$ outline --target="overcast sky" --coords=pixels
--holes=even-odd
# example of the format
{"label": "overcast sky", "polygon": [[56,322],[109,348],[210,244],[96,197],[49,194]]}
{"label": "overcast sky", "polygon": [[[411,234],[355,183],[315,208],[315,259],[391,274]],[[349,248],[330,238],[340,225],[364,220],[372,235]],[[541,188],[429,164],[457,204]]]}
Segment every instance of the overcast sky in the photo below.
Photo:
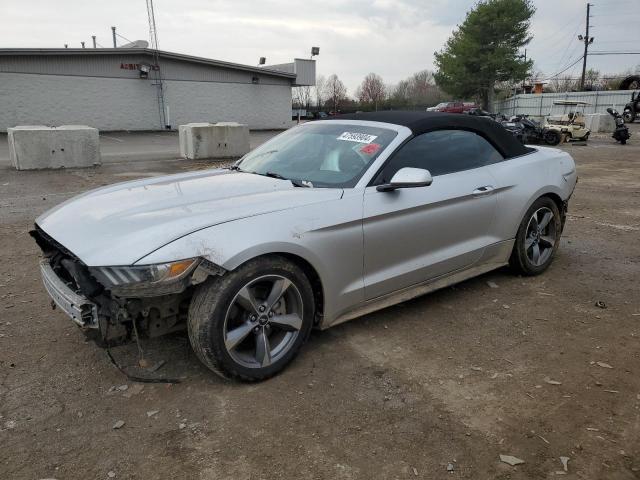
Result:
{"label": "overcast sky", "polygon": [[[337,73],[352,94],[364,75],[372,71],[380,74],[387,83],[394,83],[421,69],[433,69],[433,52],[440,49],[451,32],[463,19],[474,0],[267,0],[156,0],[155,5],[160,49],[247,64],[257,64],[259,56],[267,56],[267,63],[284,63],[295,57],[307,57],[312,45],[321,47],[317,68],[319,74]],[[106,48],[112,45],[110,25],[115,25],[121,35],[131,40],[148,39],[146,5],[144,0],[111,0],[100,2],[81,0],[0,0],[0,47],[62,47],[65,42],[71,47],[79,47],[82,40],[90,47],[92,34],[97,35],[97,42]],[[552,76],[581,55],[581,44],[575,37],[584,30],[586,1],[580,0],[536,0],[537,11],[533,23],[534,39],[528,48],[528,56],[536,61],[536,69]],[[594,51],[640,51],[640,0],[592,0]],[[607,73],[621,72],[640,64],[640,55],[589,56],[589,66]],[[581,65],[580,61],[568,74],[579,76]]]}

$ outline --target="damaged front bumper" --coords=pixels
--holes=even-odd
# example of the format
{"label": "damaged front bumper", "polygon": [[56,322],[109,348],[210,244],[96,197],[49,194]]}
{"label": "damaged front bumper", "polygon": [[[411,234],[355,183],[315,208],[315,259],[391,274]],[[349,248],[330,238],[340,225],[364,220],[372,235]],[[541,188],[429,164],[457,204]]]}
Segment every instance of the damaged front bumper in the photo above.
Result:
{"label": "damaged front bumper", "polygon": [[71,290],[57,275],[51,266],[48,259],[43,259],[40,263],[40,268],[43,282],[46,289],[56,306],[69,316],[78,326],[85,328],[98,328],[98,308],[96,304]]}
{"label": "damaged front bumper", "polygon": [[[120,267],[89,267],[37,226],[30,232],[42,250],[44,256],[40,262],[41,275],[45,287],[52,300],[52,307],[60,309],[92,339],[100,346],[124,344],[138,336],[150,338],[186,329],[189,305],[195,286],[205,281],[210,275],[223,275],[225,270],[201,258],[197,258],[159,265]],[[175,270],[176,264],[185,264],[180,272]],[[147,270],[159,271],[160,275],[152,276]]]}

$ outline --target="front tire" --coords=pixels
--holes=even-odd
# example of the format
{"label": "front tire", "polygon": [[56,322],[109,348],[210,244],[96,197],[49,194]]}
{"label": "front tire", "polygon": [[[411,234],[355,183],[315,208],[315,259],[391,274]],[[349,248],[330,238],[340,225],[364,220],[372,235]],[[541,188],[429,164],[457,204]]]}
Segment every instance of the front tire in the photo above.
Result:
{"label": "front tire", "polygon": [[314,315],[314,296],[309,280],[298,266],[279,256],[253,259],[238,268],[219,277],[213,277],[198,287],[191,302],[188,318],[188,331],[191,344],[198,358],[210,369],[219,375],[249,381],[264,380],[280,372],[297,354],[308,337],[312,327]]}
{"label": "front tire", "polygon": [[529,276],[537,275],[545,271],[552,262],[559,244],[562,227],[562,221],[560,212],[555,202],[550,197],[539,197],[528,210],[521,222],[516,237],[515,242],[509,263],[514,270],[521,274]]}

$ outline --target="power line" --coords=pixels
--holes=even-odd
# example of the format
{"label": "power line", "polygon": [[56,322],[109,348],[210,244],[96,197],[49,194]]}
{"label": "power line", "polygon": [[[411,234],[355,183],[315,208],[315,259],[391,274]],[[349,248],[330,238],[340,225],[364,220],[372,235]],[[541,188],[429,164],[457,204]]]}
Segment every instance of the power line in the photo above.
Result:
{"label": "power line", "polygon": [[589,54],[594,55],[640,55],[640,51],[633,52],[627,51],[622,52],[620,51],[594,51]]}
{"label": "power line", "polygon": [[134,43],[132,41],[121,35],[117,33],[115,33],[115,35],[125,40],[130,43]]}
{"label": "power line", "polygon": [[571,58],[575,58],[575,55],[579,52],[580,48],[580,44],[574,42],[576,35],[574,34],[570,44],[568,45],[564,55],[561,57],[561,61],[556,64],[556,69],[562,69],[561,65],[565,65],[572,62]]}
{"label": "power line", "polygon": [[637,6],[637,0],[618,0],[620,1],[615,0],[617,1],[605,2],[598,2],[597,8],[603,6],[608,8],[606,9],[610,9],[612,7],[621,6],[619,5],[636,4]]}
{"label": "power line", "polygon": [[629,15],[623,12],[618,12],[620,13],[602,14],[597,14],[598,18],[607,17],[622,17],[626,19],[640,18],[640,15]]}
{"label": "power line", "polygon": [[571,68],[577,64],[582,60],[583,60],[583,56],[580,56],[580,57],[567,67],[551,76],[543,80],[550,80],[560,75]]}
{"label": "power line", "polygon": [[[576,25],[575,31],[570,35],[569,42],[566,47],[563,54],[558,62],[555,67],[555,70],[566,61],[574,56],[577,45],[574,41],[580,27],[580,19]],[[572,45],[575,47],[569,52],[569,50]]]}
{"label": "power line", "polygon": [[[575,28],[575,33],[580,27],[581,19],[579,19],[575,22],[567,29],[559,28],[552,34],[543,38],[542,40],[538,40],[534,37],[532,41],[532,46],[539,48],[542,46],[549,46],[558,44],[563,42],[567,39],[567,35],[571,30]],[[576,36],[573,33],[572,36]]]}
{"label": "power line", "polygon": [[638,20],[621,20],[614,23],[599,23],[595,25],[591,25],[591,28],[610,27],[618,27],[622,25],[638,24]]}

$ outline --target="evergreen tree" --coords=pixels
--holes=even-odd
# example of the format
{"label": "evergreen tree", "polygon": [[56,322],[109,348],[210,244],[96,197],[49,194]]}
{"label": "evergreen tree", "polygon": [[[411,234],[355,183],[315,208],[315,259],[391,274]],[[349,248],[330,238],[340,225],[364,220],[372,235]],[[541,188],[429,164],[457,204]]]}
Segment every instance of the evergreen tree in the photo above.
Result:
{"label": "evergreen tree", "polygon": [[483,106],[488,109],[492,101],[496,82],[514,81],[523,80],[533,65],[533,61],[529,59],[525,61],[519,54],[519,50],[530,42],[532,38],[529,32],[530,22],[535,10],[532,0],[481,0],[473,9],[468,12],[464,21],[452,34],[442,51],[435,53],[435,63],[438,70],[435,75],[436,82],[444,91],[462,99],[474,97],[482,99]]}

